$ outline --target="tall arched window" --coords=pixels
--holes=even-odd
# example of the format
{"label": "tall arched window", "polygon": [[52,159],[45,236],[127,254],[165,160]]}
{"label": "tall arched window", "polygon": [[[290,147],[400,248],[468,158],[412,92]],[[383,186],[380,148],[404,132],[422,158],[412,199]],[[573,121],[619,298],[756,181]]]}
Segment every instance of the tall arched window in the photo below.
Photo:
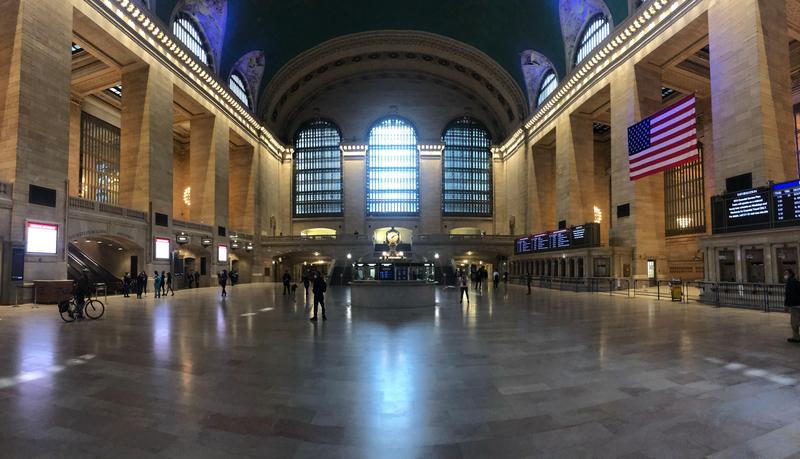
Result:
{"label": "tall arched window", "polygon": [[471,216],[488,217],[492,216],[492,171],[491,138],[489,132],[478,122],[468,117],[453,121],[445,130],[443,136],[444,145],[443,172],[443,216]]}
{"label": "tall arched window", "polygon": [[541,81],[541,82],[537,98],[537,107],[542,105],[558,86],[558,82],[554,71],[552,70],[547,71]]}
{"label": "tall arched window", "polygon": [[304,124],[296,133],[294,144],[294,217],[341,216],[343,207],[342,172],[342,159],[340,147],[341,133],[334,123],[321,119],[315,119]]}
{"label": "tall arched window", "polygon": [[194,55],[204,64],[210,67],[210,55],[208,47],[199,28],[193,20],[186,15],[181,14],[173,21],[173,33],[187,48]]}
{"label": "tall arched window", "polygon": [[369,133],[369,145],[367,154],[366,195],[366,210],[368,215],[419,215],[419,156],[417,146],[417,137],[413,126],[407,121],[398,117],[390,117],[381,120],[372,127]]}
{"label": "tall arched window", "polygon": [[598,14],[589,20],[581,36],[575,57],[575,66],[583,61],[610,33],[610,24],[607,18],[602,14]]}
{"label": "tall arched window", "polygon": [[233,72],[229,79],[229,87],[235,96],[246,106],[250,109],[250,102],[247,87],[244,80],[241,75],[237,72]]}

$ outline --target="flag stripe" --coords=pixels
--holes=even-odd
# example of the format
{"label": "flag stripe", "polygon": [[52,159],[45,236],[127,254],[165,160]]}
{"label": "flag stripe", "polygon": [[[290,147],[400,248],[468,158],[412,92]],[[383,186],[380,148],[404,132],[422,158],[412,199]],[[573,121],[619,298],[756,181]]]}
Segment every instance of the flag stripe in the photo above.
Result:
{"label": "flag stripe", "polygon": [[658,126],[665,123],[668,123],[675,118],[695,109],[693,101],[688,101],[687,103],[688,105],[682,104],[682,105],[671,110],[663,115],[657,119],[651,119],[651,125]]}
{"label": "flag stripe", "polygon": [[650,159],[643,161],[631,166],[631,171],[636,171],[648,168],[654,164],[669,162],[672,159],[678,156],[681,156],[686,153],[697,150],[696,144],[684,144],[679,147],[664,153],[655,158]]}
{"label": "flag stripe", "polygon": [[695,111],[693,107],[692,109],[676,114],[676,117],[662,123],[656,126],[651,126],[651,134],[655,134],[668,129],[676,124],[680,124],[688,120],[691,121],[695,119]]}
{"label": "flag stripe", "polygon": [[656,168],[645,171],[640,171],[635,173],[631,173],[631,179],[643,178],[643,177],[667,170],[692,162],[698,159],[699,155],[697,151],[683,155],[678,159],[669,163]]}
{"label": "flag stripe", "polygon": [[653,142],[659,142],[663,139],[667,137],[672,136],[679,135],[689,130],[696,130],[696,122],[694,119],[690,119],[678,125],[676,125],[668,131],[659,134],[655,136],[650,140]]}
{"label": "flag stripe", "polygon": [[695,95],[689,95],[675,103],[674,105],[665,108],[655,113],[648,118],[654,120],[660,119],[662,115],[664,115],[669,112],[695,98]]}
{"label": "flag stripe", "polygon": [[691,129],[667,142],[662,143],[630,157],[631,168],[636,163],[646,160],[649,157],[657,156],[666,151],[673,150],[689,143],[693,140],[696,140],[696,130]]}

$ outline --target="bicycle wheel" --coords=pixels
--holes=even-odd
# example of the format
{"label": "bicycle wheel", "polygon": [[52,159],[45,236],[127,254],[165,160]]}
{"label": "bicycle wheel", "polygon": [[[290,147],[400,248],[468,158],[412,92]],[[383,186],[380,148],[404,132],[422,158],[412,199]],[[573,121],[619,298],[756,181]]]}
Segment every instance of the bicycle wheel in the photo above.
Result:
{"label": "bicycle wheel", "polygon": [[76,320],[74,316],[74,312],[76,308],[74,301],[70,301],[67,310],[63,311],[59,311],[61,317],[63,321],[68,323],[73,322]]}
{"label": "bicycle wheel", "polygon": [[105,306],[101,301],[96,299],[88,300],[84,308],[84,314],[91,319],[96,320],[100,318],[104,314]]}

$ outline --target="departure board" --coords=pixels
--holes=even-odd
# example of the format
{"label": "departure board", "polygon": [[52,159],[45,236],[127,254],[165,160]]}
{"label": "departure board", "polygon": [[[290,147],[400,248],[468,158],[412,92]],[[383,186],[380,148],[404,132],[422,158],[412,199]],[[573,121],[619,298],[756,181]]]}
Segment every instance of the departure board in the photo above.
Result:
{"label": "departure board", "polygon": [[775,226],[787,226],[800,224],[800,180],[797,180],[789,182],[772,185],[772,202],[774,210],[774,220]]}
{"label": "departure board", "polygon": [[718,196],[712,199],[712,232],[717,233],[722,233],[770,228],[772,225],[770,209],[770,188],[760,187]]}
{"label": "departure board", "polygon": [[567,229],[557,230],[523,237],[516,239],[515,250],[515,254],[537,253],[578,248],[596,247],[600,245],[600,225],[597,223],[587,223],[587,224],[575,226]]}

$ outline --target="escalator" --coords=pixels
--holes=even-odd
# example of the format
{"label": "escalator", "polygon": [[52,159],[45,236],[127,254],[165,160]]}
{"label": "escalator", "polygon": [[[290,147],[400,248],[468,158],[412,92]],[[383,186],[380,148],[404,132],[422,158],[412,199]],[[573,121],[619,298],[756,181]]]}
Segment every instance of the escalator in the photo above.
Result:
{"label": "escalator", "polygon": [[105,283],[109,293],[121,291],[122,284],[122,280],[96,262],[83,252],[74,244],[70,243],[68,247],[68,275],[70,279],[75,280],[79,279],[83,271],[87,269],[89,278],[91,283]]}

